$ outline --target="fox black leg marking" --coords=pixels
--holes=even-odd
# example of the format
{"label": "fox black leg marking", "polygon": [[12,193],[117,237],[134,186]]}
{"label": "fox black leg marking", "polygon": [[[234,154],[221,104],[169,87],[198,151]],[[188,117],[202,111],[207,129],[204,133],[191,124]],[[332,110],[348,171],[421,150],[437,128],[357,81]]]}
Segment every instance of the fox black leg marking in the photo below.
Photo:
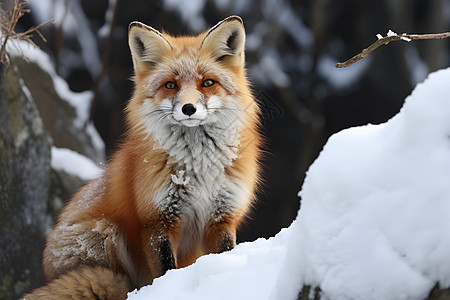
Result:
{"label": "fox black leg marking", "polygon": [[161,262],[162,274],[165,274],[168,270],[177,268],[176,267],[175,260],[170,241],[166,238],[161,241],[159,248]]}
{"label": "fox black leg marking", "polygon": [[225,251],[228,251],[233,249],[235,245],[235,241],[234,240],[229,234],[225,234],[223,238],[221,240],[219,244],[219,252],[221,253]]}

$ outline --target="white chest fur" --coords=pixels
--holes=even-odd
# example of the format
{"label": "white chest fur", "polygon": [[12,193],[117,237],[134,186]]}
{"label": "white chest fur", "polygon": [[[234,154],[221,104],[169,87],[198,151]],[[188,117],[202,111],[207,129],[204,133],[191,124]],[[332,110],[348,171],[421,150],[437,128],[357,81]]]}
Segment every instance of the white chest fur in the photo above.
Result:
{"label": "white chest fur", "polygon": [[205,125],[196,127],[188,127],[176,125],[167,126],[167,137],[160,143],[160,147],[169,153],[169,162],[175,166],[174,172],[171,176],[171,181],[168,186],[162,188],[154,200],[161,211],[177,217],[183,217],[189,220],[195,220],[199,228],[212,218],[218,218],[222,211],[231,209],[235,206],[233,202],[237,195],[232,195],[236,191],[234,180],[225,174],[226,168],[232,167],[233,161],[238,157],[237,150],[237,137],[229,137],[224,129]]}
{"label": "white chest fur", "polygon": [[[194,247],[208,222],[217,222],[226,214],[230,214],[239,207],[241,201],[245,201],[246,187],[236,179],[225,174],[226,168],[232,167],[233,162],[238,156],[237,152],[238,140],[236,136],[232,137],[225,129],[205,125],[196,127],[188,127],[176,125],[167,127],[167,138],[160,142],[160,147],[169,153],[169,160],[176,168],[171,176],[171,182],[166,186],[161,188],[154,200],[161,212],[167,216],[168,220],[183,220],[183,231],[181,237],[180,247]],[[236,128],[227,128],[232,131]]]}

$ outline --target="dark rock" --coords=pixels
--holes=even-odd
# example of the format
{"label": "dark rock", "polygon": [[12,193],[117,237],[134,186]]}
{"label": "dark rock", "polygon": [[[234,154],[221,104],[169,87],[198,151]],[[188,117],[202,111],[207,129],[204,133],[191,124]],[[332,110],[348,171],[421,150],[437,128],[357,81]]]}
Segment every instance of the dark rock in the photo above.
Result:
{"label": "dark rock", "polygon": [[5,71],[1,69],[0,80],[0,251],[0,299],[15,299],[31,288],[43,283],[44,279],[41,269],[41,254],[44,244],[44,234],[51,227],[52,219],[48,212],[48,203],[50,187],[50,138],[45,128],[36,105],[23,90],[18,74],[12,65]]}
{"label": "dark rock", "polygon": [[[321,298],[321,291],[319,287],[312,288],[311,286],[305,285],[299,293],[297,297],[297,300],[320,300]],[[446,300],[450,299],[450,288],[445,289],[441,289],[439,283],[437,283],[431,291],[427,298],[423,300]],[[397,298],[394,294],[392,298]]]}
{"label": "dark rock", "polygon": [[56,216],[65,203],[84,182],[75,176],[51,168],[51,146],[69,148],[97,161],[104,161],[104,154],[95,147],[91,138],[84,129],[75,127],[76,111],[56,93],[52,77],[34,63],[28,63],[15,56],[6,71],[2,69],[0,76],[0,299],[16,299],[32,289],[42,285],[45,281],[41,266],[42,256],[46,234],[53,224]]}
{"label": "dark rock", "polygon": [[306,285],[305,285],[299,293],[297,297],[297,300],[320,300],[320,295],[321,291],[320,288],[316,287],[313,290],[313,287]]}
{"label": "dark rock", "polygon": [[444,289],[443,290],[441,289],[439,284],[436,284],[430,293],[426,300],[446,300],[450,299],[450,288]]}

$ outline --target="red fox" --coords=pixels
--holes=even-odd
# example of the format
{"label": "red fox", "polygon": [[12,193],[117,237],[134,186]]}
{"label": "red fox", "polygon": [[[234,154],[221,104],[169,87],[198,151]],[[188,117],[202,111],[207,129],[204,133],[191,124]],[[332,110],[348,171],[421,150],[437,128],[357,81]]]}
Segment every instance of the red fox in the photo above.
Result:
{"label": "red fox", "polygon": [[200,256],[209,253],[218,253],[232,249],[236,242],[236,229],[251,208],[259,178],[260,136],[258,132],[260,113],[256,100],[252,96],[246,76],[244,55],[245,35],[243,23],[239,16],[230,16],[199,36],[174,37],[138,22],[129,25],[129,41],[135,73],[135,91],[126,109],[127,131],[124,141],[107,166],[102,176],[90,182],[78,191],[62,212],[57,223],[48,237],[43,259],[43,269],[49,284],[27,295],[25,299],[63,299],[67,297],[90,299],[124,299],[129,290],[149,284],[170,269],[188,266]]}

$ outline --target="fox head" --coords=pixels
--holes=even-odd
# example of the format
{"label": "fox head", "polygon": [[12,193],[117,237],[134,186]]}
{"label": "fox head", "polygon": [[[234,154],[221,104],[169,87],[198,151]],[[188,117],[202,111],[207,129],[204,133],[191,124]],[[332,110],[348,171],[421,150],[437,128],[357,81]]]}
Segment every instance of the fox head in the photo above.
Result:
{"label": "fox head", "polygon": [[132,22],[129,27],[129,41],[135,73],[135,93],[128,106],[128,122],[158,139],[161,134],[167,134],[168,127],[173,131],[182,128],[217,128],[239,130],[251,123],[257,118],[257,106],[251,95],[245,73],[245,32],[242,19],[236,15],[225,19],[207,31],[197,36],[174,37],[139,22]]}

